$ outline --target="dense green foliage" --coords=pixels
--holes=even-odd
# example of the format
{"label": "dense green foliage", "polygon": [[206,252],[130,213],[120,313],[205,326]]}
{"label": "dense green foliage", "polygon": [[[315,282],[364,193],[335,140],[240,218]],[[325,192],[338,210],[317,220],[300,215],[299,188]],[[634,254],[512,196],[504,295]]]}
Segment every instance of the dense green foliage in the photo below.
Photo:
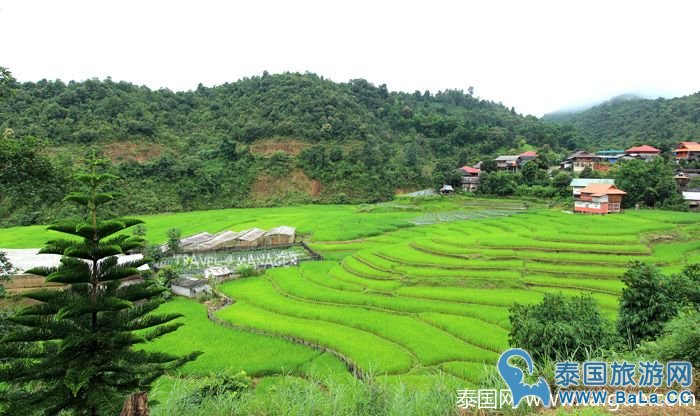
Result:
{"label": "dense green foliage", "polygon": [[604,149],[631,146],[641,144],[649,144],[666,151],[679,141],[696,141],[700,136],[700,92],[688,96],[669,99],[660,98],[656,99],[614,99],[579,113],[559,114],[547,115],[543,118],[573,127],[582,139],[581,145],[589,144]]}
{"label": "dense green foliage", "polygon": [[[573,130],[515,114],[513,110],[457,90],[429,93],[389,92],[385,85],[375,86],[361,79],[339,84],[312,74],[285,73],[273,75],[265,74],[228,84],[186,92],[156,91],[123,82],[91,80],[80,82],[45,81],[21,83],[9,82],[14,94],[0,103],[0,129],[13,128],[15,140],[2,145],[0,176],[15,176],[10,191],[0,195],[0,225],[42,223],[67,214],[60,198],[75,166],[86,148],[97,146],[114,160],[110,171],[123,178],[125,194],[116,214],[148,213],[294,202],[372,202],[391,199],[396,189],[430,186],[435,165],[455,167],[498,153],[531,146],[563,152],[576,145]],[[282,190],[279,197],[251,199],[251,187],[262,174],[283,180],[294,169],[302,169],[305,175],[322,183],[319,195]],[[299,140],[301,153],[250,153],[249,146],[268,137],[280,142]],[[42,195],[43,199],[31,198],[33,194]]]}
{"label": "dense green foliage", "polygon": [[679,299],[680,288],[674,287],[673,282],[665,276],[654,266],[638,262],[633,262],[630,267],[620,279],[627,285],[622,292],[620,303],[620,313],[617,325],[619,333],[633,346],[644,340],[653,339],[661,333],[664,324],[674,317],[678,311],[681,299]]}
{"label": "dense green foliage", "polygon": [[516,304],[511,308],[509,341],[512,346],[525,349],[538,359],[548,358],[552,360],[568,358],[578,361],[583,361],[600,349],[609,347],[613,342],[613,332],[610,325],[601,315],[594,299],[589,295],[568,298],[562,295],[552,294],[545,294],[544,298],[540,304],[527,306]]}
{"label": "dense green foliage", "polygon": [[657,358],[664,361],[677,360],[690,361],[695,368],[700,367],[700,312],[696,309],[689,308],[681,311],[678,315],[664,325],[662,333],[656,340],[642,343],[639,348],[640,352],[648,356]]}
{"label": "dense green foliage", "polygon": [[617,164],[606,176],[614,178],[617,187],[627,192],[622,201],[624,207],[634,207],[636,203],[652,207],[686,210],[687,206],[681,195],[673,178],[673,172],[674,166],[673,162],[666,162],[660,157],[648,162],[641,160],[631,160]]}
{"label": "dense green foliage", "polygon": [[86,188],[85,192],[72,192],[66,199],[87,210],[87,219],[81,222],[65,222],[51,226],[52,230],[80,239],[53,239],[40,252],[62,255],[60,266],[35,268],[28,272],[47,277],[47,281],[69,285],[66,289],[40,289],[24,295],[37,303],[26,307],[10,318],[13,325],[3,335],[0,346],[0,380],[3,386],[0,396],[0,413],[11,415],[56,414],[60,411],[78,415],[116,414],[128,394],[147,389],[154,380],[166,372],[194,359],[199,353],[178,356],[163,352],[146,352],[133,347],[174,331],[182,324],[172,322],[179,314],[151,314],[162,302],[160,295],[165,289],[151,280],[123,286],[121,279],[139,274],[138,268],[147,260],[133,261],[119,264],[116,255],[142,246],[143,238],[117,233],[141,222],[129,219],[105,219],[98,208],[114,200],[114,193],[105,192],[105,185],[113,176],[96,172],[98,161],[93,161],[93,172],[76,177]]}

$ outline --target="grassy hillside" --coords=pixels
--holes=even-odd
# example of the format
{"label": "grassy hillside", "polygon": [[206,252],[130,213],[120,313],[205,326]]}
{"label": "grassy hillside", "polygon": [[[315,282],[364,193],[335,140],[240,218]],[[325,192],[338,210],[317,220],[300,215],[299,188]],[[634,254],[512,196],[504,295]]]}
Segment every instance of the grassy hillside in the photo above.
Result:
{"label": "grassy hillside", "polygon": [[74,214],[60,199],[72,188],[71,177],[81,166],[84,155],[96,151],[112,161],[107,170],[123,178],[119,189],[129,189],[120,206],[114,208],[117,214],[147,214],[221,208],[309,203],[364,203],[391,199],[397,189],[419,189],[433,184],[435,166],[454,168],[503,151],[545,147],[561,154],[576,146],[572,130],[518,114],[514,110],[473,96],[460,90],[419,93],[390,92],[386,85],[375,86],[362,79],[339,84],[313,74],[286,73],[273,75],[265,74],[210,88],[201,87],[189,92],[155,91],[124,82],[92,80],[81,82],[42,81],[34,83],[15,83],[12,96],[0,101],[0,105],[0,182],[4,184],[0,200],[0,226],[44,223]]}

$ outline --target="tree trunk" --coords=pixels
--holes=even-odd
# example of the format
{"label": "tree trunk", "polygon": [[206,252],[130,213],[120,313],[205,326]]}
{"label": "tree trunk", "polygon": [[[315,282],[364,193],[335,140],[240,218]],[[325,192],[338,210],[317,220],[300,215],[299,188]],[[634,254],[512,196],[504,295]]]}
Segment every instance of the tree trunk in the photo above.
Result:
{"label": "tree trunk", "polygon": [[128,396],[124,403],[120,416],[148,416],[149,414],[147,392],[141,392],[139,393],[135,393]]}

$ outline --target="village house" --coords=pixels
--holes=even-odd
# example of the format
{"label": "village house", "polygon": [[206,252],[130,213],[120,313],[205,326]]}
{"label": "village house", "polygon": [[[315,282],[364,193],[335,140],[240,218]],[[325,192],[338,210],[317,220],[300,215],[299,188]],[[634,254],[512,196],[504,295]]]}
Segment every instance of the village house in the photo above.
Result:
{"label": "village house", "polygon": [[686,201],[690,210],[695,212],[700,211],[700,192],[682,192],[683,199]]}
{"label": "village house", "polygon": [[700,144],[696,142],[681,142],[679,146],[673,152],[674,156],[677,160],[681,160],[696,161],[700,160]]}
{"label": "village house", "polygon": [[578,178],[573,178],[569,186],[573,188],[573,196],[575,199],[579,197],[582,189],[592,184],[596,183],[603,184],[614,185],[615,179],[600,179]]}
{"label": "village house", "polygon": [[534,151],[527,151],[525,152],[520,154],[521,165],[523,165],[528,162],[537,158],[538,157],[538,153]]}
{"label": "village house", "polygon": [[627,193],[617,188],[614,184],[592,183],[582,189],[579,196],[574,203],[574,212],[598,214],[618,213],[621,212],[621,205],[622,197]]}
{"label": "village house", "polygon": [[519,170],[521,163],[521,158],[519,154],[514,156],[500,156],[495,159],[497,166],[496,166],[498,171],[506,171],[510,172],[515,173]]}
{"label": "village house", "polygon": [[593,169],[596,163],[600,160],[598,156],[594,153],[590,153],[585,151],[578,151],[566,158],[560,165],[562,169],[567,170],[571,170],[574,172],[579,172],[583,171],[587,167]]}
{"label": "village house", "polygon": [[477,190],[479,186],[481,170],[480,169],[468,166],[464,166],[459,169],[459,173],[462,175],[461,182],[461,186],[464,191],[472,192]]}
{"label": "village house", "polygon": [[648,145],[643,145],[639,146],[635,146],[625,150],[625,154],[633,157],[637,157],[648,161],[660,155],[661,150]]}

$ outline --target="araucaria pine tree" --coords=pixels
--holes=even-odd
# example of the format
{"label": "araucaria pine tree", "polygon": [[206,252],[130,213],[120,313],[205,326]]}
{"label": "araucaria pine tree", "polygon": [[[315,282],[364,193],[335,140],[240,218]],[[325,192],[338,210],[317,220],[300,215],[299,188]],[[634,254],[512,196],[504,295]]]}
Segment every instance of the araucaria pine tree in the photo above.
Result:
{"label": "araucaria pine tree", "polygon": [[23,295],[38,302],[22,310],[10,319],[11,323],[0,344],[0,414],[17,414],[118,415],[124,400],[131,393],[147,390],[152,382],[167,371],[174,369],[197,357],[198,351],[185,356],[143,351],[138,345],[176,330],[182,323],[171,322],[181,315],[152,313],[162,303],[161,294],[165,289],[152,279],[126,286],[122,279],[139,274],[138,269],[146,260],[133,261],[119,264],[116,255],[131,251],[145,244],[143,238],[120,232],[142,222],[134,219],[100,219],[100,207],[115,200],[115,194],[105,191],[107,184],[115,177],[97,172],[103,161],[92,159],[90,172],[75,177],[85,188],[84,192],[72,193],[65,198],[87,209],[87,221],[52,225],[49,229],[76,237],[49,241],[41,252],[62,255],[60,266],[53,268],[37,268],[29,272],[47,277],[46,281],[67,284],[65,290],[45,289]]}

